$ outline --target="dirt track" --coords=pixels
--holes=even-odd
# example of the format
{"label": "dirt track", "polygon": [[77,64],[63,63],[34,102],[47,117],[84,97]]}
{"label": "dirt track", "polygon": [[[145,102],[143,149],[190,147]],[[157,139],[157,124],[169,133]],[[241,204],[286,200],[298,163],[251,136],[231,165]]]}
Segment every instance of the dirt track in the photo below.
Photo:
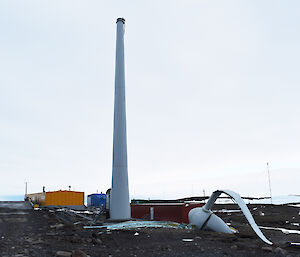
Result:
{"label": "dirt track", "polygon": [[[144,257],[161,256],[284,256],[300,256],[300,246],[291,246],[289,242],[300,242],[300,234],[285,234],[280,231],[262,230],[269,240],[274,241],[274,246],[269,246],[265,244],[254,234],[241,213],[226,213],[218,212],[216,213],[240,232],[236,236],[204,231],[176,229],[147,229],[104,232],[98,235],[99,230],[87,230],[79,226],[65,226],[49,211],[35,211],[31,209],[17,209],[0,208],[0,248],[1,256],[71,256],[72,251],[81,250],[82,252],[73,253],[73,256],[140,256]],[[300,230],[297,225],[300,221],[299,214],[300,208],[281,206],[250,205],[249,207],[258,225],[269,227],[279,227],[296,230]],[[235,209],[235,205],[217,205],[214,209]],[[186,242],[181,239],[194,239]]]}

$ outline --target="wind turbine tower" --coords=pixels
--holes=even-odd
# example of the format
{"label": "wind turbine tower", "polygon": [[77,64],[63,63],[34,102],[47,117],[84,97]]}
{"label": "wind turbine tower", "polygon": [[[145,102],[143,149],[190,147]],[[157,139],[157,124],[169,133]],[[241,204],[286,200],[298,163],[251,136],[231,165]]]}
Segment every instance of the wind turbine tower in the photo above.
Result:
{"label": "wind turbine tower", "polygon": [[110,207],[110,218],[113,220],[125,220],[130,219],[131,215],[130,211],[128,179],[127,156],[127,144],[126,121],[126,112],[125,89],[125,78],[124,55],[124,34],[125,18],[117,18],[116,49],[115,78],[115,88],[114,111],[113,149],[112,181]]}

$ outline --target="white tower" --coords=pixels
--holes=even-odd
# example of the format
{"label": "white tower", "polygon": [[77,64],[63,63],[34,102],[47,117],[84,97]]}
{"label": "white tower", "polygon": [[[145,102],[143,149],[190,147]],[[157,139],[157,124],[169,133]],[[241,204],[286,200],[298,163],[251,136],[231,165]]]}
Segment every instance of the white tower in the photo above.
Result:
{"label": "white tower", "polygon": [[113,150],[112,184],[111,190],[110,213],[110,218],[114,220],[123,220],[130,219],[131,215],[130,210],[128,181],[127,158],[127,147],[126,124],[126,113],[125,90],[124,52],[124,32],[125,18],[117,18],[116,58],[115,71],[115,89],[114,112]]}

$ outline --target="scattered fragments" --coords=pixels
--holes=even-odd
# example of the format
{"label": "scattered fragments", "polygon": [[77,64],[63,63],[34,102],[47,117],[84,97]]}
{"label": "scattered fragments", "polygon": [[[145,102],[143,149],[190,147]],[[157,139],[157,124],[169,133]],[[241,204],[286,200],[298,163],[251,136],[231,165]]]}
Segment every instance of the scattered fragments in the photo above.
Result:
{"label": "scattered fragments", "polygon": [[[127,256],[141,256],[145,257],[160,256],[172,257],[183,256],[211,257],[216,256],[248,256],[263,257],[286,256],[294,257],[299,255],[300,244],[299,235],[293,233],[285,234],[278,230],[264,230],[265,235],[274,242],[274,246],[267,246],[256,236],[249,225],[245,222],[245,218],[239,213],[233,213],[229,217],[228,213],[218,212],[218,216],[239,230],[240,234],[225,234],[207,231],[201,231],[179,224],[172,222],[157,222],[165,226],[159,227],[144,226],[138,227],[107,230],[106,225],[116,225],[112,223],[103,224],[103,220],[99,220],[103,227],[97,228],[83,229],[84,224],[88,225],[90,221],[77,215],[67,215],[69,223],[65,223],[55,215],[57,213],[43,209],[37,212],[32,209],[24,210],[1,208],[0,204],[0,218],[4,221],[0,223],[0,256],[37,257],[43,256],[48,257],[62,257],[66,256],[77,257],[110,256],[114,257]],[[300,224],[299,209],[294,207],[282,206],[252,205],[250,209],[257,208],[252,214],[259,225],[263,224],[269,227],[278,227],[293,230],[299,226],[284,223],[288,220]],[[232,205],[214,205],[213,211],[221,209],[232,209],[236,208]],[[12,221],[6,223],[6,219],[11,217],[16,218],[27,217],[25,222]],[[264,210],[265,216],[259,216],[258,211]],[[81,214],[94,218],[92,214],[82,213]],[[137,224],[141,221],[132,222],[128,224]],[[77,225],[73,224],[80,221],[83,223]],[[18,211],[26,213],[18,215]],[[261,247],[271,247],[266,249]]]}
{"label": "scattered fragments", "polygon": [[300,236],[300,231],[298,230],[294,230],[282,228],[269,227],[259,226],[259,228],[269,230],[276,230],[280,231],[285,234],[299,234]]}
{"label": "scattered fragments", "polygon": [[71,257],[72,256],[72,252],[62,251],[57,251],[56,256],[67,257]]}
{"label": "scattered fragments", "polygon": [[115,230],[130,229],[145,228],[162,228],[183,229],[191,229],[195,228],[191,225],[187,224],[182,224],[174,222],[162,221],[125,221],[127,222],[115,223],[113,224],[109,223],[99,226],[84,226],[85,229],[98,229]]}
{"label": "scattered fragments", "polygon": [[183,242],[193,242],[195,240],[193,239],[182,239]]}

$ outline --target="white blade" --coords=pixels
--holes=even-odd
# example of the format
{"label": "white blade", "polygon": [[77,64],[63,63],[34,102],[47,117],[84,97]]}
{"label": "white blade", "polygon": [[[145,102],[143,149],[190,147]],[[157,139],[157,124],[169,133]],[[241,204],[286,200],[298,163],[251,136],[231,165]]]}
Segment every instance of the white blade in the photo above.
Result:
{"label": "white blade", "polygon": [[210,210],[212,206],[216,200],[220,195],[220,194],[224,193],[233,198],[234,200],[238,205],[244,214],[250,225],[256,234],[266,243],[272,245],[273,243],[268,240],[263,234],[255,222],[248,208],[243,200],[238,193],[236,193],[230,190],[218,190],[214,192],[213,193],[208,201],[205,205],[204,208],[208,210]]}

